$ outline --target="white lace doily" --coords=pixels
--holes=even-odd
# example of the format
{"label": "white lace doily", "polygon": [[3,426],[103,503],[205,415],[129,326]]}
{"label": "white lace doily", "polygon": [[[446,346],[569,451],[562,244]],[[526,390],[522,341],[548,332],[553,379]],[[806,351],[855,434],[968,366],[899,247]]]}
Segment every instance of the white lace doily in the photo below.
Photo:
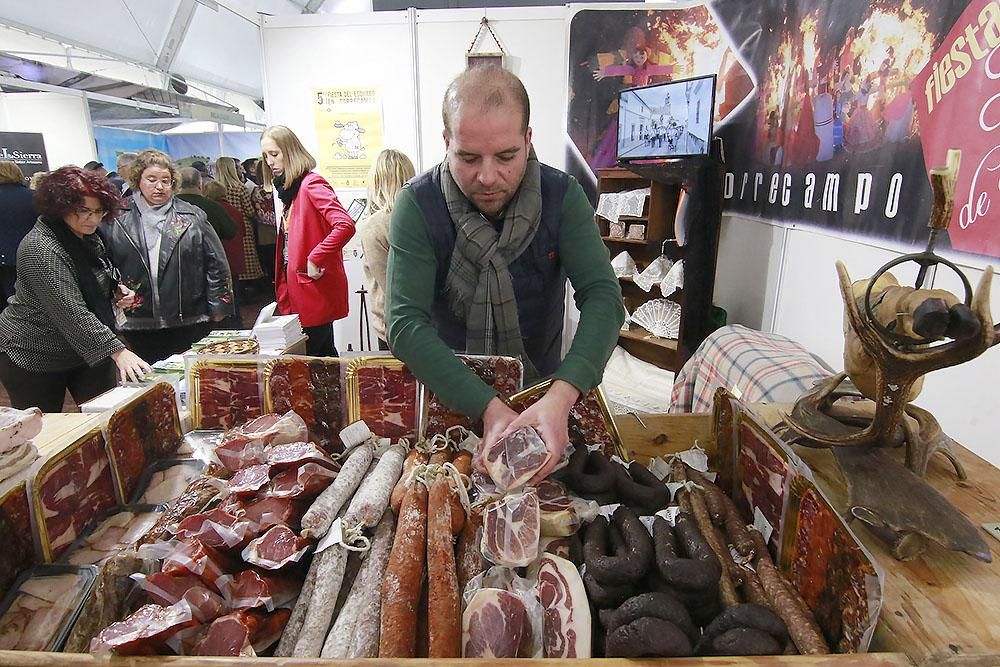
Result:
{"label": "white lace doily", "polygon": [[613,222],[618,222],[621,216],[629,216],[638,217],[643,215],[646,198],[650,195],[650,188],[613,193],[602,193],[599,197],[597,209],[597,213],[603,217]]}

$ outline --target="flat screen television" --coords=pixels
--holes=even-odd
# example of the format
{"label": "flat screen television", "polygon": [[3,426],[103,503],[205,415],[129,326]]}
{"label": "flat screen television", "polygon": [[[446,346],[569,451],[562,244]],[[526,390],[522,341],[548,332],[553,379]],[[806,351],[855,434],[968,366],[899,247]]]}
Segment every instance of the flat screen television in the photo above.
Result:
{"label": "flat screen television", "polygon": [[619,94],[617,153],[618,161],[622,163],[639,160],[676,158],[708,155],[710,151],[714,115],[716,75],[697,77],[623,90]]}

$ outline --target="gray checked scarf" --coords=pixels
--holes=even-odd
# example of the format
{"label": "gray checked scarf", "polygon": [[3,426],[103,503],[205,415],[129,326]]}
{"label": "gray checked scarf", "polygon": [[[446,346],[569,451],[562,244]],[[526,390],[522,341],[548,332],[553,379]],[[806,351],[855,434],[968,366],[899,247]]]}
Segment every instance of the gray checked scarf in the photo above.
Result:
{"label": "gray checked scarf", "polygon": [[523,180],[507,207],[499,230],[478,211],[462,192],[450,173],[447,160],[442,165],[441,186],[457,234],[445,285],[445,295],[452,312],[466,323],[466,352],[473,354],[499,354],[520,358],[524,366],[526,380],[539,377],[537,371],[525,353],[514,292],[509,267],[531,243],[540,225],[541,211],[540,168],[536,155],[531,148]]}

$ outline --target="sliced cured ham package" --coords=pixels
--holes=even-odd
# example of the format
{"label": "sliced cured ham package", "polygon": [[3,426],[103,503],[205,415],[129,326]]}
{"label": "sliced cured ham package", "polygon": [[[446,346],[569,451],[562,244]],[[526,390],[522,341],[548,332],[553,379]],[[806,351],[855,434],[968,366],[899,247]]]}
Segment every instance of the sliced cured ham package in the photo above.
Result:
{"label": "sliced cured ham package", "polygon": [[567,537],[578,532],[583,525],[593,520],[598,514],[600,506],[596,501],[583,499],[571,493],[562,483],[552,479],[545,479],[536,488],[538,497],[540,516],[540,534],[544,537]]}
{"label": "sliced cured ham package", "polygon": [[540,603],[544,610],[543,646],[545,658],[591,658],[591,611],[583,582],[576,567],[572,562],[549,553],[541,555],[537,568],[533,568],[533,576]]}
{"label": "sliced cured ham package", "polygon": [[503,492],[515,491],[530,481],[535,474],[547,464],[551,456],[543,441],[533,427],[526,425],[494,443],[484,447],[481,453],[482,462],[498,489]]}
{"label": "sliced cured ham package", "polygon": [[331,453],[339,452],[342,448],[337,434],[347,424],[347,411],[343,375],[346,364],[337,358],[279,358],[270,363],[265,374],[265,393],[270,396],[272,409],[282,413],[293,410],[302,417],[308,427],[309,438]]}
{"label": "sliced cured ham package", "polygon": [[5,601],[5,606],[0,612],[0,650],[52,651],[60,650],[92,586],[97,572],[92,566],[39,565],[23,573]]}
{"label": "sliced cured ham package", "polygon": [[527,566],[537,558],[540,535],[540,518],[538,498],[534,489],[529,489],[522,493],[508,495],[487,505],[483,515],[483,527],[481,550],[484,557],[495,564],[513,568]]}
{"label": "sliced cured ham package", "polygon": [[544,611],[540,603],[533,581],[518,577],[512,569],[496,566],[471,581],[463,594],[464,608],[462,619],[462,656],[468,658],[543,658]]}

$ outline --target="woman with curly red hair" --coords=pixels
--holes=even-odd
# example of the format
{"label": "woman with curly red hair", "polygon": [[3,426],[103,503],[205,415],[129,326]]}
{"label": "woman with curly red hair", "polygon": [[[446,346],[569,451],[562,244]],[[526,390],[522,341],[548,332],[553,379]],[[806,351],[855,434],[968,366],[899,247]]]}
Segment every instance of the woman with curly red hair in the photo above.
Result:
{"label": "woman with curly red hair", "polygon": [[45,412],[60,412],[67,388],[78,405],[114,387],[117,379],[139,381],[151,368],[121,342],[113,331],[116,321],[115,309],[129,306],[135,294],[119,283],[118,272],[110,260],[101,238],[96,232],[102,221],[116,215],[120,199],[112,184],[104,178],[76,167],[64,167],[50,173],[35,192],[34,199],[40,217],[18,247],[16,293],[0,316],[0,378],[15,408],[39,407]]}

